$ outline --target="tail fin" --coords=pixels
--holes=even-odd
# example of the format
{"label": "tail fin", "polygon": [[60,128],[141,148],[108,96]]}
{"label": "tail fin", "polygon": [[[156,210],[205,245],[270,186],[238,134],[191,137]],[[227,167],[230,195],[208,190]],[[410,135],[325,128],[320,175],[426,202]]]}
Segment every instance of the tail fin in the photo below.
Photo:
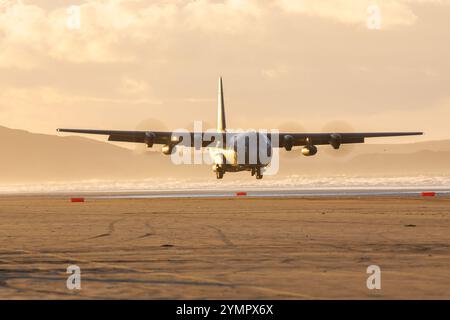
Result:
{"label": "tail fin", "polygon": [[222,77],[219,78],[218,93],[218,117],[217,128],[218,132],[225,132],[226,130],[226,125],[225,110],[224,101],[223,86]]}

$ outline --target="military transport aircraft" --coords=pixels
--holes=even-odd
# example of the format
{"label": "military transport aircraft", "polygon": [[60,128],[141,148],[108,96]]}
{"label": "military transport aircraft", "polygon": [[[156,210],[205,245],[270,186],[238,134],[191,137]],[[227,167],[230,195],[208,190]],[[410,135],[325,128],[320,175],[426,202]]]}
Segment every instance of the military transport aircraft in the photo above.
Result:
{"label": "military transport aircraft", "polygon": [[422,132],[386,132],[352,133],[337,132],[321,133],[290,133],[254,131],[241,132],[227,130],[226,125],[224,99],[222,78],[220,78],[218,93],[218,114],[217,129],[212,132],[187,132],[183,134],[178,132],[137,131],[98,130],[76,129],[56,129],[60,132],[105,135],[109,136],[108,141],[143,143],[150,148],[155,144],[163,145],[162,152],[167,155],[172,155],[178,144],[191,148],[208,148],[213,164],[213,171],[216,172],[217,179],[222,179],[226,172],[250,171],[257,179],[262,179],[264,170],[271,162],[273,148],[283,148],[287,151],[291,151],[294,146],[301,146],[301,153],[305,156],[313,156],[318,152],[317,145],[328,145],[337,150],[343,144],[365,143],[365,138],[422,135]]}

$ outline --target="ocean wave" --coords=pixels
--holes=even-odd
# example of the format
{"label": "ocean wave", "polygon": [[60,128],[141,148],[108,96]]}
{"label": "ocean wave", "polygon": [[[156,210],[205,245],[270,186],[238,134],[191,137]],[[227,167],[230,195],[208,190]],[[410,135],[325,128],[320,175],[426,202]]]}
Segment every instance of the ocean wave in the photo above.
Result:
{"label": "ocean wave", "polygon": [[89,192],[140,192],[163,191],[201,191],[270,190],[293,190],[297,189],[306,190],[341,189],[415,189],[419,188],[430,189],[437,189],[450,188],[450,175],[434,176],[388,176],[384,177],[348,176],[343,175],[318,177],[293,175],[280,178],[269,177],[262,181],[238,179],[218,181],[214,179],[151,179],[112,181],[104,180],[94,180],[63,182],[53,182],[22,184],[0,184],[0,194],[40,193]]}

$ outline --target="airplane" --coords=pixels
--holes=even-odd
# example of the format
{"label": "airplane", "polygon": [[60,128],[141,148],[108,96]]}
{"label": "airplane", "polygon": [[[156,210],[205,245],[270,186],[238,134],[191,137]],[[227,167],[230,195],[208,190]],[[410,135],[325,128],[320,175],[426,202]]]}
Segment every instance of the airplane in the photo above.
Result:
{"label": "airplane", "polygon": [[218,99],[217,128],[212,132],[187,132],[187,135],[181,135],[176,132],[144,131],[95,130],[85,129],[57,129],[58,132],[104,135],[109,136],[108,141],[122,142],[145,143],[150,149],[154,144],[162,145],[162,153],[166,155],[172,155],[179,144],[190,148],[207,148],[211,156],[213,166],[213,170],[216,174],[217,179],[222,179],[225,173],[230,172],[250,171],[257,179],[262,179],[265,168],[271,164],[273,148],[283,148],[287,151],[291,151],[295,147],[301,147],[301,153],[305,156],[313,156],[318,153],[317,145],[328,145],[337,150],[343,144],[351,144],[364,143],[366,138],[403,136],[422,135],[424,132],[385,132],[351,133],[339,132],[317,133],[289,133],[253,131],[240,132],[227,130],[226,122],[223,83],[222,77],[220,77],[218,87]]}

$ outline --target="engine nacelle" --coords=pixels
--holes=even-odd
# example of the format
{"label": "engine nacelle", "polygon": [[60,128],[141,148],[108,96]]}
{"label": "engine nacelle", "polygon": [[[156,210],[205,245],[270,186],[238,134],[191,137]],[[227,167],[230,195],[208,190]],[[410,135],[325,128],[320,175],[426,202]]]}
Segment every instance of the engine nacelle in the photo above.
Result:
{"label": "engine nacelle", "polygon": [[155,142],[156,136],[153,132],[146,132],[144,138],[144,143],[147,144],[148,148],[151,148]]}
{"label": "engine nacelle", "polygon": [[331,134],[330,137],[330,141],[329,141],[331,145],[334,149],[339,149],[341,145],[342,141],[342,138],[340,134]]}
{"label": "engine nacelle", "polygon": [[318,150],[316,146],[312,145],[308,146],[306,146],[301,149],[302,154],[305,156],[312,156],[316,154]]}
{"label": "engine nacelle", "polygon": [[291,151],[293,146],[294,140],[294,138],[290,135],[286,135],[284,138],[284,146],[286,151]]}
{"label": "engine nacelle", "polygon": [[173,151],[174,147],[173,145],[164,145],[161,150],[164,155],[171,155]]}

